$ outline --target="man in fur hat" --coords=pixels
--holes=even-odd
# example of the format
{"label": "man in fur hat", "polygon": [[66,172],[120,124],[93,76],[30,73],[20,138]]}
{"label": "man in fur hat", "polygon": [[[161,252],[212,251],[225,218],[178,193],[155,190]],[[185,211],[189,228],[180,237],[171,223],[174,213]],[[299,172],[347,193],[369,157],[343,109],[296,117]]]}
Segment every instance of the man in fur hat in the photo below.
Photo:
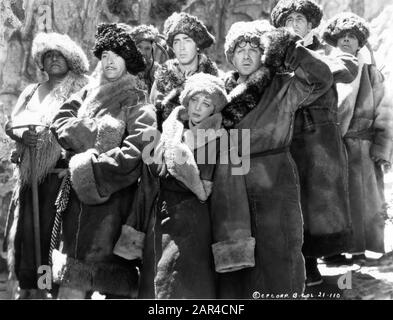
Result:
{"label": "man in fur hat", "polygon": [[356,78],[351,84],[338,84],[339,110],[339,120],[348,154],[349,172],[349,191],[353,229],[354,247],[349,251],[352,255],[352,262],[360,263],[366,259],[365,250],[381,253],[385,253],[384,236],[384,228],[387,215],[384,194],[383,171],[384,166],[390,167],[391,159],[393,150],[392,131],[393,112],[391,103],[384,99],[385,89],[383,76],[374,63],[367,63],[360,50],[363,46],[367,46],[373,59],[373,52],[367,41],[370,33],[368,25],[365,20],[353,13],[345,12],[337,15],[329,20],[323,31],[322,36],[325,41],[331,45],[358,57],[359,61],[359,72]]}
{"label": "man in fur hat", "polygon": [[[297,111],[295,117],[294,136],[291,147],[291,153],[296,163],[299,174],[301,189],[301,201],[305,233],[303,252],[306,257],[307,286],[319,285],[323,281],[317,266],[317,257],[336,254],[350,247],[351,222],[349,210],[347,163],[345,147],[341,138],[337,115],[337,95],[336,84],[341,82],[348,83],[355,79],[357,72],[357,59],[349,54],[340,52],[324,58],[335,78],[331,88],[322,96],[311,104],[305,105]],[[280,0],[272,11],[271,18],[274,27],[287,27],[303,38],[303,44],[313,50],[325,55],[326,49],[320,42],[313,31],[320,23],[323,14],[321,8],[312,0]]]}
{"label": "man in fur hat", "polygon": [[[56,211],[55,202],[62,178],[57,175],[67,167],[62,155],[62,149],[48,128],[60,107],[69,97],[87,84],[88,80],[85,75],[89,69],[89,65],[86,55],[79,46],[66,35],[55,33],[40,33],[34,38],[32,46],[32,55],[38,68],[47,75],[48,80],[42,83],[31,84],[22,92],[12,113],[11,120],[6,127],[6,132],[16,143],[17,148],[12,160],[17,164],[16,171],[18,180],[12,199],[6,229],[6,240],[8,248],[8,260],[11,276],[16,275],[20,289],[20,298],[36,298],[37,281],[32,214],[31,180],[30,175],[32,170],[36,170],[39,185],[38,188],[39,202],[41,251],[42,259],[38,265],[49,265],[49,250],[51,233]],[[26,129],[11,130],[12,126],[31,123],[40,123],[48,127],[37,127],[37,132],[32,132]],[[36,155],[36,168],[30,168],[30,161],[29,146],[39,150]]]}
{"label": "man in fur hat", "polygon": [[[270,26],[266,26],[265,32],[261,32],[261,27],[253,28],[253,22],[233,24],[227,36],[225,47],[228,60],[237,70],[229,74],[226,83],[229,94],[229,102],[222,112],[226,129],[238,129],[238,143],[243,146],[244,142],[251,148],[241,150],[242,162],[249,161],[249,170],[239,176],[232,173],[232,164],[219,163],[215,170],[214,185],[211,198],[211,209],[216,263],[229,261],[226,253],[242,246],[243,250],[229,257],[234,261],[239,260],[252,248],[253,238],[255,247],[255,266],[238,271],[219,274],[218,293],[220,298],[252,298],[252,292],[280,294],[287,294],[292,297],[303,292],[305,278],[304,261],[302,253],[303,235],[303,223],[300,205],[300,193],[296,166],[289,151],[292,138],[295,111],[299,108],[311,104],[326,93],[332,85],[333,77],[327,65],[319,54],[307,49],[302,45],[299,37],[285,29],[269,30]],[[218,223],[231,217],[231,223]],[[246,222],[251,224],[251,237]],[[233,241],[248,238],[248,241]],[[250,134],[244,137],[243,131]],[[284,73],[283,69],[292,71]]]}
{"label": "man in fur hat", "polygon": [[202,72],[218,76],[218,70],[216,66],[201,50],[208,48],[214,43],[215,39],[209,32],[204,24],[196,17],[183,12],[179,13],[175,12],[165,21],[164,28],[164,34],[168,44],[174,51],[176,58],[166,61],[157,71],[155,75],[155,81],[150,96],[150,101],[157,106],[157,118],[159,129],[162,123],[169,115],[173,108],[179,105],[179,97],[187,78],[196,73]]}
{"label": "man in fur hat", "polygon": [[158,47],[165,51],[165,50],[160,44],[159,34],[158,29],[151,25],[141,25],[132,29],[131,36],[133,37],[138,49],[140,50],[144,57],[146,61],[146,69],[137,75],[143,80],[146,85],[148,94],[150,94],[152,86],[154,82],[154,75],[160,64],[155,60],[155,50],[158,50]]}
{"label": "man in fur hat", "polygon": [[68,151],[70,159],[69,166],[71,187],[68,205],[63,216],[63,252],[53,251],[53,275],[56,282],[60,283],[59,298],[86,298],[89,292],[97,291],[109,298],[114,297],[131,298],[137,295],[138,271],[134,261],[128,261],[113,254],[113,248],[130,209],[137,183],[141,173],[143,148],[151,141],[145,141],[144,135],[154,134],[156,123],[154,107],[146,104],[146,92],[138,88],[136,75],[145,69],[144,59],[127,29],[118,24],[100,24],[97,29],[94,55],[101,60],[102,68],[100,78],[92,82],[61,107],[53,122],[51,129],[59,143]]}

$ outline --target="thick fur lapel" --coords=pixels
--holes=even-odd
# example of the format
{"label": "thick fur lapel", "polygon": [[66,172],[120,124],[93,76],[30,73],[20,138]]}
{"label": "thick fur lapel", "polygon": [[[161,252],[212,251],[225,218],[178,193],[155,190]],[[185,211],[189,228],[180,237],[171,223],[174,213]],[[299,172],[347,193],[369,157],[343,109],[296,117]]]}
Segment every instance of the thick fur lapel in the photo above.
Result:
{"label": "thick fur lapel", "polygon": [[234,72],[229,72],[225,80],[226,89],[229,94],[229,102],[222,112],[224,128],[232,128],[237,124],[251,111],[257,106],[265,87],[269,86],[272,76],[272,70],[266,67],[262,67],[255,72],[248,78],[246,82],[237,84],[238,73]]}
{"label": "thick fur lapel", "polygon": [[127,74],[114,82],[108,82],[101,77],[98,81],[93,81],[87,88],[87,96],[78,111],[78,117],[86,117],[93,118],[101,108],[113,103],[114,99],[119,100],[131,96],[130,91],[132,91],[137,98],[145,96],[144,92],[138,88],[137,77],[129,74]]}

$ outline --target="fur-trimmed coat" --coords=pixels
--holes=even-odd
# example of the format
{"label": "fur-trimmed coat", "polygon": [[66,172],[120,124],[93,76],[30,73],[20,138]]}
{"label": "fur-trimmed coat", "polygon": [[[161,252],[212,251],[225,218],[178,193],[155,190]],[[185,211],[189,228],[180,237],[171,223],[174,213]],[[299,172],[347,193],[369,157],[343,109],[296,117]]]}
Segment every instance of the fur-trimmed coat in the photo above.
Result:
{"label": "fur-trimmed coat", "polygon": [[179,97],[182,90],[183,90],[186,79],[195,73],[204,72],[218,77],[219,72],[216,65],[210,58],[203,54],[198,54],[198,68],[196,72],[186,75],[180,70],[179,62],[176,58],[167,61],[159,67],[155,74],[155,82],[153,85],[150,95],[150,101],[156,106],[158,126],[161,129],[162,122],[166,119],[175,107],[180,105]]}
{"label": "fur-trimmed coat", "polygon": [[[381,167],[370,158],[375,157],[390,163],[392,159],[393,147],[393,112],[391,101],[384,100],[384,78],[374,65],[362,64],[358,80],[345,86],[350,90],[343,90],[339,92],[340,123],[349,124],[346,128],[344,138],[348,154],[349,172],[349,190],[353,231],[354,246],[350,252],[358,253],[367,250],[384,253],[384,228],[387,215],[384,194],[383,172]],[[352,90],[354,95],[351,100]]]}
{"label": "fur-trimmed coat", "polygon": [[290,150],[298,169],[301,189],[301,200],[305,234],[303,250],[304,255],[317,257],[326,256],[348,251],[351,246],[351,221],[349,207],[348,180],[348,168],[346,151],[340,132],[338,121],[337,94],[336,83],[347,83],[353,81],[357,74],[357,59],[349,54],[336,52],[335,55],[325,56],[326,46],[322,46],[315,37],[314,43],[310,46],[313,50],[322,54],[322,58],[329,67],[330,71],[333,75],[333,83],[327,92],[311,103],[303,105],[296,113],[294,125],[294,135]]}
{"label": "fur-trimmed coat", "polygon": [[[31,84],[22,92],[12,113],[11,120],[6,126],[6,132],[16,143],[17,166],[15,172],[17,184],[13,192],[5,230],[4,250],[7,250],[9,272],[16,276],[22,289],[31,289],[37,287],[37,273],[35,269],[35,259],[34,236],[32,217],[32,205],[30,173],[30,157],[29,148],[23,144],[21,139],[24,129],[12,130],[12,126],[24,123],[37,122],[49,126],[54,116],[66,99],[84,87],[88,81],[88,77],[77,75],[71,71],[44,99],[37,109],[29,103],[41,84]],[[36,159],[36,170],[38,182],[38,193],[40,220],[41,253],[42,259],[41,264],[45,265],[49,264],[49,247],[52,228],[55,215],[55,209],[54,205],[61,182],[55,171],[66,167],[66,163],[62,158],[62,149],[48,128],[42,127],[37,127],[38,137]]]}
{"label": "fur-trimmed coat", "polygon": [[[213,231],[213,242],[218,246],[231,245],[227,241],[230,235],[240,238],[248,236],[247,225],[251,224],[252,235],[255,239],[255,267],[219,275],[219,298],[251,298],[253,292],[268,293],[299,293],[303,291],[305,278],[304,261],[301,250],[303,242],[303,223],[300,205],[300,193],[298,176],[295,164],[289,152],[292,136],[293,124],[296,110],[304,105],[310,104],[324,94],[331,87],[333,79],[328,67],[322,60],[320,56],[298,44],[287,48],[286,62],[296,69],[295,73],[278,74],[262,70],[251,76],[246,82],[235,87],[230,93],[230,101],[223,111],[223,117],[233,122],[233,128],[243,130],[238,134],[241,146],[238,151],[241,155],[243,170],[234,174],[234,165],[221,163],[216,166],[213,191],[211,198],[211,208]],[[233,83],[233,72],[226,83]],[[220,221],[231,221],[231,224],[220,224]],[[239,110],[240,118],[232,117]],[[243,96],[247,104],[241,104]],[[259,97],[254,93],[259,91]]]}
{"label": "fur-trimmed coat", "polygon": [[[134,228],[138,224],[138,207],[132,214],[127,223],[123,228],[123,232],[115,249],[118,254],[126,259],[143,258],[140,294],[140,298],[177,299],[191,298],[198,299],[216,298],[216,286],[212,248],[210,216],[208,200],[212,189],[212,180],[217,156],[217,148],[222,120],[221,114],[216,114],[206,119],[197,126],[190,126],[187,118],[186,109],[182,106],[177,106],[163,124],[163,132],[155,151],[156,155],[155,160],[162,159],[166,166],[167,174],[159,178],[160,184],[156,194],[156,201],[153,206],[149,205],[144,207],[143,220],[149,219],[153,221],[142,223],[146,225],[151,224],[150,228]],[[215,131],[201,139],[197,139],[197,130],[207,130],[208,128]],[[157,176],[157,163],[152,163],[149,168]],[[197,158],[203,156],[204,163],[197,163]],[[153,229],[154,233],[149,235],[149,229]],[[147,184],[147,180],[143,180],[141,184]],[[149,188],[149,193],[153,192],[154,188]]]}
{"label": "fur-trimmed coat", "polygon": [[132,202],[138,179],[141,175],[142,159],[142,151],[149,142],[150,134],[155,135],[156,120],[154,106],[146,104],[146,93],[136,87],[136,77],[127,74],[114,82],[107,82],[102,79],[92,83],[64,104],[55,118],[51,128],[60,144],[69,152],[70,158],[69,166],[72,188],[68,206],[63,215],[63,253],[54,252],[53,267],[54,279],[61,285],[85,291],[98,291],[105,294],[127,297],[136,296],[138,275],[135,265],[113,254],[113,248],[119,236]]}

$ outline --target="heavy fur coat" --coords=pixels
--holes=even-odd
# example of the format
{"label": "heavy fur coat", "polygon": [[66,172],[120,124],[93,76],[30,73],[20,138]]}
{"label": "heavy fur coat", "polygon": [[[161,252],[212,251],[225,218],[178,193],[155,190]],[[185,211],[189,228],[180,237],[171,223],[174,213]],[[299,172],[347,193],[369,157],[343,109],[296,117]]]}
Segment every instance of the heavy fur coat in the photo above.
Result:
{"label": "heavy fur coat", "polygon": [[136,296],[138,275],[135,265],[114,255],[112,251],[131,206],[138,179],[141,175],[143,149],[151,141],[144,138],[144,134],[155,134],[156,121],[154,106],[146,104],[146,93],[136,87],[137,78],[128,74],[113,82],[106,82],[102,80],[92,83],[62,106],[55,118],[51,129],[59,142],[71,155],[69,164],[72,188],[69,203],[63,218],[63,239],[64,245],[62,253],[55,251],[53,258],[54,280],[64,286],[86,291],[98,291],[102,293],[128,297]]}
{"label": "heavy fur coat", "polygon": [[[238,175],[233,174],[234,164],[220,162],[216,167],[213,192],[211,198],[211,208],[214,246],[223,247],[233,245],[228,239],[251,237],[255,238],[255,267],[219,275],[218,298],[251,298],[252,292],[257,291],[261,293],[299,293],[303,291],[305,277],[304,262],[302,253],[303,235],[303,221],[300,206],[300,196],[299,181],[296,166],[289,152],[289,147],[291,143],[294,118],[297,109],[314,101],[324,94],[332,85],[333,77],[328,67],[317,54],[298,44],[289,44],[285,41],[276,43],[286,53],[284,62],[297,70],[293,73],[279,73],[271,74],[261,71],[244,84],[240,84],[231,91],[232,99],[228,106],[233,111],[223,117],[232,121],[234,129],[240,129],[238,142],[242,147],[237,150],[241,156],[243,169]],[[259,97],[253,96],[251,92],[260,92]],[[231,221],[231,224],[220,224],[220,221]],[[242,97],[246,100],[245,106],[241,104]],[[228,79],[227,84],[234,82]]]}
{"label": "heavy fur coat", "polygon": [[[340,108],[344,109],[340,114],[340,123],[347,124],[344,139],[348,154],[349,174],[349,189],[351,213],[353,228],[353,240],[354,246],[350,252],[358,253],[367,250],[383,253],[385,252],[384,239],[385,221],[387,217],[386,206],[384,195],[384,184],[382,166],[373,161],[372,157],[391,163],[393,150],[393,110],[391,102],[384,98],[385,89],[383,76],[374,65],[362,64],[358,80],[346,85],[349,90],[343,90],[339,92]],[[354,93],[352,99],[351,89]]]}

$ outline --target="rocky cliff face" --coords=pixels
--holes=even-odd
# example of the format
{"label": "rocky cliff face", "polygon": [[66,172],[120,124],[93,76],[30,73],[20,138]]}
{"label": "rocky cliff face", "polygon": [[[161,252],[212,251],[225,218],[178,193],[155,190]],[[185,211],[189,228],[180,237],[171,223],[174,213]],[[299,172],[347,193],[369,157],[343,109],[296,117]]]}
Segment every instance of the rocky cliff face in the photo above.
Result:
{"label": "rocky cliff face", "polygon": [[[93,70],[97,62],[93,57],[90,50],[93,44],[95,27],[99,22],[125,22],[132,25],[140,23],[152,23],[161,29],[165,19],[174,11],[182,10],[199,16],[216,36],[217,44],[208,52],[223,69],[227,69],[223,48],[226,34],[232,23],[242,20],[268,19],[271,10],[278,0],[139,0],[2,0],[0,4],[0,233],[3,226],[13,184],[12,175],[12,168],[8,160],[12,144],[5,134],[4,125],[20,93],[28,83],[39,81],[38,73],[30,54],[32,40],[37,31],[68,33],[88,54]],[[380,1],[368,0],[319,0],[325,11],[326,19],[341,11],[352,11],[368,19],[371,23],[373,36],[370,40],[376,52],[376,58],[386,77],[388,87],[393,88],[393,38],[389,35],[393,34],[393,26],[390,22],[393,12],[393,0]]]}

